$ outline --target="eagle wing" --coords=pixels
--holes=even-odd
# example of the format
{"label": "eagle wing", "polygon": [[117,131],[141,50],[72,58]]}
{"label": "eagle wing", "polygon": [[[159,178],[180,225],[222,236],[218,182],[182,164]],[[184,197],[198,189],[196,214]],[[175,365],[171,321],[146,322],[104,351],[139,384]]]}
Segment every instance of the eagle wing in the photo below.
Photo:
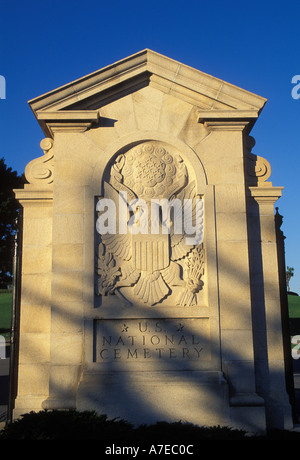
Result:
{"label": "eagle wing", "polygon": [[[113,254],[113,257],[128,261],[132,258],[132,252],[131,235],[128,231],[126,234],[120,234],[117,230],[115,234],[109,233],[101,234],[101,239],[107,250],[108,251]],[[116,214],[115,218],[119,217],[119,199],[123,199],[122,195],[121,195],[109,184],[106,181],[104,184],[105,198],[111,199],[114,202]],[[126,217],[126,225],[127,223],[127,216]],[[126,210],[127,208],[127,202],[126,204]]]}
{"label": "eagle wing", "polygon": [[[193,181],[179,193],[177,197],[182,203],[181,209],[174,207],[174,219],[182,219],[183,207],[184,204],[184,214],[188,213],[191,217],[192,222],[200,222],[203,230],[203,210],[201,206],[196,206],[196,198],[197,200],[195,182]],[[187,255],[193,248],[195,244],[187,244],[187,241],[190,239],[191,235],[187,234],[184,227],[180,234],[174,233],[174,224],[173,224],[170,231],[171,247],[171,260],[177,260],[181,259]]]}

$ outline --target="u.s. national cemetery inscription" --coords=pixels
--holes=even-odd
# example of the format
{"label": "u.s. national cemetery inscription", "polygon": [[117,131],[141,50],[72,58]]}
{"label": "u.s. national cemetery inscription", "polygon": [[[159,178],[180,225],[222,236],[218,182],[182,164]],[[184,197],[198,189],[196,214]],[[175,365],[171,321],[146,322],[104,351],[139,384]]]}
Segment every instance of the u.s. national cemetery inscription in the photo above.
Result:
{"label": "u.s. national cemetery inscription", "polygon": [[176,361],[174,362],[195,361],[209,359],[210,355],[209,326],[209,320],[204,318],[198,319],[183,318],[179,319],[133,319],[111,320],[96,320],[96,361],[100,363],[120,362]]}

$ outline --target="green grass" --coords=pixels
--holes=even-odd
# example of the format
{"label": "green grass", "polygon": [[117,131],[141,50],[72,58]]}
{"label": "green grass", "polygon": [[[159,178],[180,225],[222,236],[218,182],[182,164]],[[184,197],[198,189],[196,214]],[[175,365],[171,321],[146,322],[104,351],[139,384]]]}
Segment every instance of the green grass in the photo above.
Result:
{"label": "green grass", "polygon": [[8,340],[10,336],[11,320],[11,316],[12,298],[12,293],[10,292],[1,292],[0,295],[0,334],[4,336]]}
{"label": "green grass", "polygon": [[288,295],[289,316],[291,318],[300,318],[300,296]]}

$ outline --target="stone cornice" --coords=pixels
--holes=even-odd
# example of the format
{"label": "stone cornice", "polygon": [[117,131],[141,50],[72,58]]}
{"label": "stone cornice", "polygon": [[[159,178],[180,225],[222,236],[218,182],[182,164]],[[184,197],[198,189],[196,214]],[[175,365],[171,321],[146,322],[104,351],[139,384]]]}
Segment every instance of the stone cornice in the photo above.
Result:
{"label": "stone cornice", "polygon": [[83,132],[99,121],[99,111],[89,110],[75,110],[71,111],[41,111],[36,114],[38,120],[45,134],[49,137],[53,137],[54,133],[58,131],[77,132]]}
{"label": "stone cornice", "polygon": [[205,125],[208,129],[213,130],[235,130],[241,131],[246,128],[250,132],[255,122],[259,115],[259,110],[231,110],[199,110],[197,116],[197,121]]}
{"label": "stone cornice", "polygon": [[270,183],[265,183],[265,185],[256,187],[251,185],[248,189],[248,196],[254,198],[255,201],[260,205],[274,205],[277,200],[282,196],[282,191],[284,187],[275,187]]}
{"label": "stone cornice", "polygon": [[17,189],[13,190],[16,199],[22,204],[25,202],[43,203],[52,201],[53,199],[53,189],[43,190],[36,188],[28,188],[27,189],[26,184],[24,189]]}
{"label": "stone cornice", "polygon": [[259,114],[259,110],[237,110],[239,109],[234,110],[198,110],[198,122],[202,123],[208,120],[224,121],[232,119],[233,120],[243,120],[254,119],[258,118]]}

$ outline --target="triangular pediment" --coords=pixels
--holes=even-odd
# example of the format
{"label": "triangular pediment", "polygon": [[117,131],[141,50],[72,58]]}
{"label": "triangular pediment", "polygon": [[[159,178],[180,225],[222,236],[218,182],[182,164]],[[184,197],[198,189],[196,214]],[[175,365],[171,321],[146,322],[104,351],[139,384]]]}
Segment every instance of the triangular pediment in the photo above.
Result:
{"label": "triangular pediment", "polygon": [[266,99],[162,55],[150,50],[146,49],[115,63],[29,101],[29,104],[46,135],[51,135],[50,125],[57,123],[73,124],[80,123],[84,126],[97,122],[101,116],[101,108],[111,102],[141,89],[147,86],[151,86],[165,93],[169,94],[192,104],[198,109],[199,120],[206,119],[232,118],[245,119],[255,121],[266,102]]}

